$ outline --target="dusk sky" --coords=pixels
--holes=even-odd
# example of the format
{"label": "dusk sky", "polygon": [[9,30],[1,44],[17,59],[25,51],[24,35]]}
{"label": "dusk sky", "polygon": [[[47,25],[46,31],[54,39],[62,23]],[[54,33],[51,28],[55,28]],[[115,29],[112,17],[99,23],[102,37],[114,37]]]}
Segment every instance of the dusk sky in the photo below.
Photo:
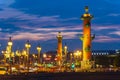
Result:
{"label": "dusk sky", "polygon": [[36,51],[36,47],[39,43],[40,44],[42,48],[42,52],[54,50],[58,49],[57,48],[57,41],[56,36],[59,31],[61,31],[63,36],[63,47],[65,43],[66,43],[68,47],[69,51],[73,51],[77,49],[82,49],[82,42],[79,38],[82,33],[83,26],[82,25],[82,20],[80,20],[81,15],[85,12],[84,9],[85,6],[89,6],[89,11],[94,17],[92,21],[91,26],[92,34],[96,34],[96,36],[92,43],[93,47],[92,45],[93,50],[99,50],[120,49],[120,0],[0,0],[0,51],[5,49],[7,45],[8,38],[12,35],[13,45],[13,50],[20,49],[20,50],[24,49],[24,45],[26,41],[26,40],[30,40],[30,42],[32,47],[31,53]]}

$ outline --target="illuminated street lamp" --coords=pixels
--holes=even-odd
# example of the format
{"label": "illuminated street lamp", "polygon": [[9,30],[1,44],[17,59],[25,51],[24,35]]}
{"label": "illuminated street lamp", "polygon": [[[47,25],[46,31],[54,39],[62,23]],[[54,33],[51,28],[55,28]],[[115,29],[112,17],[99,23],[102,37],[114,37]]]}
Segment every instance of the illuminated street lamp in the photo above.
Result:
{"label": "illuminated street lamp", "polygon": [[33,65],[35,62],[35,54],[32,54],[33,60]]}
{"label": "illuminated street lamp", "polygon": [[15,61],[15,56],[13,51],[11,54],[12,61],[13,65]]}
{"label": "illuminated street lamp", "polygon": [[65,70],[67,66],[67,47],[65,43],[64,50],[64,60],[63,58],[64,62],[65,66],[64,64],[65,67],[66,65]]}
{"label": "illuminated street lamp", "polygon": [[22,54],[21,54],[24,60],[22,62],[25,67],[26,63],[27,54],[26,50],[22,50]]}
{"label": "illuminated street lamp", "polygon": [[42,63],[41,62],[40,58],[40,54],[42,47],[41,49],[40,45],[37,46],[38,56],[38,64]]}
{"label": "illuminated street lamp", "polygon": [[33,59],[32,62],[33,64],[36,63],[37,57],[37,55],[33,54],[32,55]]}
{"label": "illuminated street lamp", "polygon": [[44,62],[44,64],[47,56],[44,52],[43,56]]}
{"label": "illuminated street lamp", "polygon": [[[5,63],[10,63],[8,61],[10,57],[10,53],[9,55],[8,50],[3,51],[2,52],[4,55]],[[8,46],[7,45],[7,47],[8,47]]]}
{"label": "illuminated street lamp", "polygon": [[20,67],[21,61],[20,63],[21,59],[20,61],[21,54],[19,50],[16,50],[16,56],[18,56],[18,72],[20,72]]}
{"label": "illuminated street lamp", "polygon": [[82,52],[78,50],[74,53],[74,54],[76,58],[77,59],[81,60]]}
{"label": "illuminated street lamp", "polygon": [[4,57],[4,58],[3,61],[4,59],[4,64],[6,64],[6,50],[3,50],[2,53]]}
{"label": "illuminated street lamp", "polygon": [[20,60],[21,54],[19,50],[16,51],[16,57],[17,55],[19,59],[18,64],[20,64]]}
{"label": "illuminated street lamp", "polygon": [[82,52],[78,50],[76,51],[75,51],[74,55],[75,63],[76,65],[80,65],[80,62],[82,58],[81,55],[82,57]]}
{"label": "illuminated street lamp", "polygon": [[45,68],[46,68],[46,64],[45,61],[47,56],[44,52],[43,56],[44,62],[43,63]]}
{"label": "illuminated street lamp", "polygon": [[44,59],[48,56],[44,53],[43,56]]}
{"label": "illuminated street lamp", "polygon": [[64,55],[65,53],[64,57],[65,63],[67,60],[67,46],[65,44],[64,49]]}
{"label": "illuminated street lamp", "polygon": [[71,52],[70,55],[70,62],[72,63],[73,54]]}
{"label": "illuminated street lamp", "polygon": [[10,75],[12,72],[12,67],[11,69],[12,65],[11,63],[12,61],[11,57],[12,51],[12,47],[13,43],[12,42],[11,37],[9,37],[8,45],[9,51],[8,50],[10,57],[9,56],[10,68]]}
{"label": "illuminated street lamp", "polygon": [[29,44],[29,40],[28,39],[25,45],[27,53],[27,69],[29,72],[29,50],[31,47],[30,42]]}

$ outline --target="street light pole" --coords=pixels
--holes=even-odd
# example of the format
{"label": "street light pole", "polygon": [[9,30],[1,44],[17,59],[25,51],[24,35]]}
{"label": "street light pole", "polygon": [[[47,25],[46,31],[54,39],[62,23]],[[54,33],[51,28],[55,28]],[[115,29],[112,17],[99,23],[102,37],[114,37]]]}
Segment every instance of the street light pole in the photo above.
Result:
{"label": "street light pole", "polygon": [[20,60],[21,54],[19,50],[16,51],[16,56],[18,56],[18,72],[20,72],[20,64],[21,64]]}
{"label": "street light pole", "polygon": [[70,62],[72,65],[72,61],[73,55],[74,54],[70,53]]}
{"label": "street light pole", "polygon": [[21,56],[22,54],[23,60],[22,62],[24,66],[26,66],[26,60],[27,54],[26,50],[23,50]]}
{"label": "street light pole", "polygon": [[16,51],[16,56],[18,56],[18,63],[20,66],[20,60],[21,54],[19,50]]}
{"label": "street light pole", "polygon": [[65,44],[64,49],[64,54],[65,52],[64,59],[66,63],[67,60],[67,46]]}
{"label": "street light pole", "polygon": [[47,56],[44,52],[43,56],[44,62],[43,63],[46,70],[46,58]]}
{"label": "street light pole", "polygon": [[6,50],[4,51],[3,49],[2,53],[4,57],[4,65],[6,65]]}
{"label": "street light pole", "polygon": [[34,65],[35,61],[35,54],[32,54],[33,59],[32,62]]}
{"label": "street light pole", "polygon": [[10,75],[12,72],[12,66],[11,62],[12,62],[11,58],[12,48],[13,43],[12,42],[11,37],[9,37],[8,45],[9,49],[9,53],[10,57],[9,58],[10,70]]}
{"label": "street light pole", "polygon": [[38,64],[40,64],[41,63],[40,54],[42,47],[41,49],[40,45],[37,46],[38,56]]}
{"label": "street light pole", "polygon": [[29,73],[29,50],[31,46],[29,42],[29,41],[28,39],[25,45],[27,53],[27,69]]}

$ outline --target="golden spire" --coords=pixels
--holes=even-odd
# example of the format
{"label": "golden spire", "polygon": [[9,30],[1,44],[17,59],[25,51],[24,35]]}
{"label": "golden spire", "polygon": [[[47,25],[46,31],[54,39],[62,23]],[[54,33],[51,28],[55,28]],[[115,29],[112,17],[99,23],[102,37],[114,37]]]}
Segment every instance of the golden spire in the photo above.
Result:
{"label": "golden spire", "polygon": [[85,11],[87,14],[89,9],[88,6],[85,6]]}
{"label": "golden spire", "polygon": [[11,37],[9,37],[9,41],[12,41]]}
{"label": "golden spire", "polygon": [[62,37],[61,32],[58,32],[58,37]]}

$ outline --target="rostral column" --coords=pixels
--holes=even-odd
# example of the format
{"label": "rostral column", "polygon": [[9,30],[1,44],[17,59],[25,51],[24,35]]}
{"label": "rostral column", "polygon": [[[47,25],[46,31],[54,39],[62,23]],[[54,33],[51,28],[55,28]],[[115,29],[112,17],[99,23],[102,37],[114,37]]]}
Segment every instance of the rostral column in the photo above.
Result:
{"label": "rostral column", "polygon": [[57,37],[58,41],[57,54],[57,62],[60,67],[62,64],[62,41],[63,35],[62,37],[61,32],[58,32],[58,33]]}
{"label": "rostral column", "polygon": [[82,45],[82,50],[83,56],[82,57],[81,68],[87,69],[91,68],[92,64],[91,59],[92,51],[91,50],[92,44],[91,46],[91,41],[94,39],[95,35],[91,35],[91,19],[93,18],[93,14],[92,16],[88,11],[88,6],[86,6],[85,9],[85,13],[81,16],[81,20],[83,20],[83,36],[79,38],[81,39],[83,44]]}

